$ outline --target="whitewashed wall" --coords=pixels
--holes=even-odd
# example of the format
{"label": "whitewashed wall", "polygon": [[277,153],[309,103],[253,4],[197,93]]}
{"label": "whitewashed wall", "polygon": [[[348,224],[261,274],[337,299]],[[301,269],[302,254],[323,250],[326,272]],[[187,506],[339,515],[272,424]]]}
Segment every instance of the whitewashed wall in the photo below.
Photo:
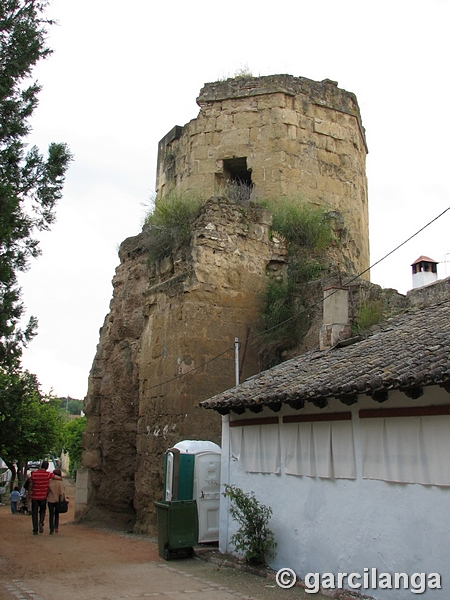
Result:
{"label": "whitewashed wall", "polygon": [[[280,426],[281,474],[246,473],[241,467],[240,462],[230,457],[228,416],[223,417],[222,460],[222,483],[232,483],[248,492],[253,491],[260,502],[271,507],[273,511],[271,526],[278,544],[276,557],[269,562],[272,568],[290,567],[303,579],[307,573],[364,573],[364,568],[375,568],[380,572],[403,572],[411,575],[416,572],[439,573],[442,578],[442,588],[425,591],[420,597],[431,600],[448,600],[450,596],[450,487],[415,484],[394,483],[362,478],[361,451],[361,421],[358,416],[359,409],[419,406],[450,403],[450,395],[440,388],[426,388],[423,397],[413,401],[400,393],[391,393],[388,401],[380,405],[365,396],[349,408],[336,401],[321,411],[312,406],[296,412],[285,406],[278,414],[268,410],[255,415],[247,412],[242,416],[231,415],[232,419],[280,416],[280,424],[283,415],[348,411],[352,412],[356,465],[356,479],[322,479],[310,477],[286,475],[284,471],[284,450],[283,425]],[[222,496],[220,520],[220,551],[233,551],[228,540],[237,527],[228,515],[228,502]],[[401,600],[419,596],[410,591],[390,589],[359,589],[362,593],[384,600]],[[443,456],[441,460],[450,461],[450,456]]]}

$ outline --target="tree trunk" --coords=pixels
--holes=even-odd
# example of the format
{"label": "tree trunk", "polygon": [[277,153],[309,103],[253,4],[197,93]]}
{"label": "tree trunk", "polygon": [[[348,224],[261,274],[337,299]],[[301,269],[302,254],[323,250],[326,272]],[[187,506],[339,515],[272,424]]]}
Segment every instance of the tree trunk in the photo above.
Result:
{"label": "tree trunk", "polygon": [[14,484],[16,477],[16,468],[14,463],[10,462],[6,459],[4,459],[4,461],[11,472],[10,490],[10,494],[12,492],[14,488]]}
{"label": "tree trunk", "polygon": [[27,466],[27,461],[18,460],[17,467],[17,471],[18,483],[20,489],[26,480]]}

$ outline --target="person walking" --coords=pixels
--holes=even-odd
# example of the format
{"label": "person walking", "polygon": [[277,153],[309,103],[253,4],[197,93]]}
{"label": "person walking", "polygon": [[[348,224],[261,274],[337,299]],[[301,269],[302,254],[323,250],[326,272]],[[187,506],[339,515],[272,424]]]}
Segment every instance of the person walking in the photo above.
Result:
{"label": "person walking", "polygon": [[47,498],[49,481],[54,477],[53,473],[47,471],[49,464],[47,460],[44,460],[41,465],[41,468],[36,470],[31,473],[30,480],[32,512],[33,535],[37,535],[38,533],[43,533],[44,529],[45,516],[47,503]]}
{"label": "person walking", "polygon": [[11,503],[11,513],[16,515],[17,511],[17,507],[20,496],[19,488],[16,486],[9,496],[9,499]]}
{"label": "person walking", "polygon": [[58,533],[59,529],[59,513],[57,507],[59,500],[65,498],[65,490],[62,478],[62,473],[60,469],[55,469],[53,473],[55,477],[49,481],[47,501],[49,510],[49,534]]}

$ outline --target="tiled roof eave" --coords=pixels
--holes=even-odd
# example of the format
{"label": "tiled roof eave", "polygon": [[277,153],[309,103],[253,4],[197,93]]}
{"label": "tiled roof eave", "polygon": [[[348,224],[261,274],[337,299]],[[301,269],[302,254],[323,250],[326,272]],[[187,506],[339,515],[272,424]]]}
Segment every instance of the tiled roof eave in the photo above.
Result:
{"label": "tiled roof eave", "polygon": [[[427,387],[435,385],[450,389],[450,367],[443,369],[438,369],[434,371],[410,375],[394,379],[389,377],[384,380],[380,378],[374,378],[363,383],[359,382],[333,387],[321,387],[314,390],[304,391],[297,390],[289,391],[275,391],[270,394],[254,396],[235,394],[230,390],[216,397],[201,403],[202,408],[218,410],[217,409],[241,407],[248,408],[259,406],[267,406],[271,404],[303,403],[313,403],[318,400],[330,400],[334,398],[338,399],[364,395],[372,397],[383,392],[399,391],[403,392],[422,387]],[[234,388],[237,392],[240,388]]]}

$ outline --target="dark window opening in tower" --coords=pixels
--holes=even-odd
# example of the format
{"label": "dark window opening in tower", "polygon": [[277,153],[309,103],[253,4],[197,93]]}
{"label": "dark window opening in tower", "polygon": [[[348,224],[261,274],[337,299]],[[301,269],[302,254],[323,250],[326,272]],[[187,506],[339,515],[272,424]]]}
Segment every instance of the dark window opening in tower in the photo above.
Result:
{"label": "dark window opening in tower", "polygon": [[230,182],[236,182],[240,184],[245,184],[252,187],[251,171],[247,167],[247,161],[245,157],[241,158],[225,159],[223,161],[223,172],[224,180]]}
{"label": "dark window opening in tower", "polygon": [[227,194],[231,199],[240,204],[247,203],[250,199],[251,193],[253,188],[253,184],[251,176],[251,169],[247,169],[247,160],[245,156],[240,158],[226,159],[223,160],[223,180],[227,187]]}

